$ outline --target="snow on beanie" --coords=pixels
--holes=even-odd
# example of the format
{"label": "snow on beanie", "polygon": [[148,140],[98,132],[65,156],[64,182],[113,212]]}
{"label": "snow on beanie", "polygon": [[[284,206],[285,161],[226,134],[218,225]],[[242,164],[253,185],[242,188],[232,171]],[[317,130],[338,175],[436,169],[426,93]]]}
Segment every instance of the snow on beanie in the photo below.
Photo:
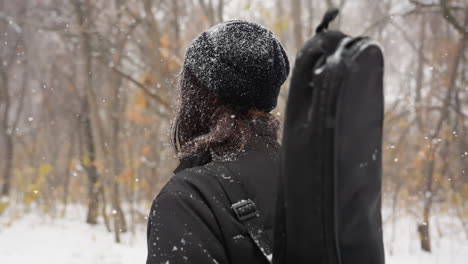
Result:
{"label": "snow on beanie", "polygon": [[197,82],[215,96],[221,98],[227,103],[239,106],[245,106],[269,112],[276,107],[280,87],[288,77],[290,67],[287,54],[272,32],[255,23],[239,20],[233,20],[216,25],[207,31],[202,33],[190,43],[186,53],[184,67],[193,74]]}

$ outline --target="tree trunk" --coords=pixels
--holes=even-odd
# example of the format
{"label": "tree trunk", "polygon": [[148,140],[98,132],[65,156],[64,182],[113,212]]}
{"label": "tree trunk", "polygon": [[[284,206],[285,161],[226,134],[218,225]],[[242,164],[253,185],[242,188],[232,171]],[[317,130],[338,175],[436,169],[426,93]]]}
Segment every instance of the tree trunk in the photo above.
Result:
{"label": "tree trunk", "polygon": [[[466,40],[468,35],[464,33],[461,37],[456,53],[453,57],[453,64],[448,66],[448,71],[449,79],[447,91],[443,103],[438,121],[435,126],[434,131],[431,136],[430,140],[431,144],[427,158],[425,173],[425,188],[424,199],[423,218],[423,222],[417,226],[420,235],[421,249],[425,251],[431,252],[430,223],[430,217],[434,194],[433,191],[433,177],[435,168],[436,154],[439,146],[432,143],[438,139],[444,123],[448,122],[450,106],[453,99],[453,93],[455,95],[458,70],[462,55],[465,49]],[[465,20],[465,25],[468,25],[468,15]]]}
{"label": "tree trunk", "polygon": [[84,1],[84,3],[78,0],[73,1],[75,11],[77,16],[78,24],[82,27],[81,32],[82,55],[84,60],[83,69],[83,76],[85,89],[83,99],[82,97],[81,123],[83,130],[83,142],[85,146],[85,152],[83,158],[86,157],[87,161],[85,165],[85,169],[88,175],[89,184],[88,189],[88,210],[86,222],[90,224],[97,224],[99,201],[99,176],[96,167],[96,149],[92,126],[92,112],[90,109],[90,104],[92,104],[92,74],[93,70],[92,63],[92,51],[91,42],[88,30],[91,24],[87,16],[90,12],[90,4],[89,0]]}
{"label": "tree trunk", "polygon": [[297,52],[297,50],[299,50],[303,43],[302,16],[301,0],[293,0],[292,2],[292,6],[291,10],[292,14],[291,14],[293,21],[293,26],[294,44]]}
{"label": "tree trunk", "polygon": [[182,54],[180,52],[181,48],[181,34],[179,18],[180,8],[179,4],[179,0],[173,0],[172,3],[172,10],[173,14],[172,27],[174,31],[174,40],[173,45],[174,53],[178,56]]}
{"label": "tree trunk", "polygon": [[219,0],[217,9],[217,13],[218,23],[219,23],[223,22],[224,18],[223,13],[224,15],[224,0]]}
{"label": "tree trunk", "polygon": [[120,234],[121,232],[125,232],[127,231],[127,227],[126,222],[123,211],[120,204],[120,196],[119,187],[117,182],[114,182],[113,187],[113,194],[112,201],[113,207],[114,207],[112,212],[114,220],[114,225],[115,241],[120,244]]}
{"label": "tree trunk", "polygon": [[430,214],[432,206],[433,198],[433,176],[435,163],[435,159],[434,161],[436,150],[436,146],[432,146],[432,147],[428,156],[429,161],[426,168],[426,172],[424,200],[423,215],[423,220],[418,226],[419,238],[420,236],[421,249],[428,252],[431,252],[431,247],[430,228],[429,230],[430,224]]}
{"label": "tree trunk", "polygon": [[8,73],[2,70],[2,88],[1,92],[3,103],[2,129],[1,134],[3,138],[5,145],[4,153],[5,157],[5,162],[3,172],[3,184],[1,192],[1,196],[8,197],[10,193],[11,179],[11,174],[14,151],[12,136],[14,129],[9,126],[9,118],[11,106],[9,88]]}
{"label": "tree trunk", "polygon": [[396,236],[397,232],[396,227],[397,218],[398,200],[401,188],[403,187],[403,181],[399,181],[396,185],[392,196],[392,225],[391,242],[390,255],[392,255],[394,250],[393,246],[396,240]]}
{"label": "tree trunk", "polygon": [[96,167],[95,168],[96,152],[94,142],[94,138],[92,133],[91,122],[89,114],[89,109],[88,102],[87,98],[83,98],[82,107],[82,111],[81,115],[82,119],[83,135],[83,140],[85,147],[85,153],[87,162],[85,162],[84,166],[88,176],[88,211],[87,215],[86,222],[90,224],[97,224],[98,211],[99,203],[99,188],[98,173]]}
{"label": "tree trunk", "polygon": [[105,190],[103,186],[100,187],[100,191],[102,202],[102,214],[106,228],[107,231],[110,232],[112,231],[111,228],[110,224],[109,219],[106,212],[107,202],[106,197]]}
{"label": "tree trunk", "polygon": [[216,24],[216,18],[214,13],[213,4],[211,0],[207,1],[207,3],[206,4],[205,0],[199,0],[199,3],[201,7],[209,22],[209,26]]}
{"label": "tree trunk", "polygon": [[72,132],[72,140],[68,150],[68,154],[66,162],[66,167],[64,172],[64,176],[65,178],[63,184],[63,209],[61,215],[63,217],[65,216],[68,203],[69,192],[70,176],[70,165],[69,163],[72,158],[73,154],[73,150],[75,145],[75,136]]}
{"label": "tree trunk", "polygon": [[415,98],[414,104],[415,110],[415,116],[417,127],[422,134],[424,127],[423,123],[422,114],[420,110],[421,108],[421,92],[423,88],[424,77],[424,73],[423,71],[425,66],[424,59],[424,55],[426,35],[425,24],[426,26],[426,21],[424,13],[421,18],[420,25],[419,24],[420,29],[419,36],[420,42],[418,54],[418,61],[416,77]]}
{"label": "tree trunk", "polygon": [[427,222],[423,222],[423,223],[418,224],[418,231],[420,239],[421,247],[422,250],[429,252],[431,252],[431,245],[429,229],[429,225]]}
{"label": "tree trunk", "polygon": [[13,163],[14,148],[13,143],[12,136],[10,133],[6,132],[4,134],[5,147],[4,151],[5,155],[5,164],[3,172],[3,184],[1,194],[1,196],[9,197],[11,186],[11,174]]}

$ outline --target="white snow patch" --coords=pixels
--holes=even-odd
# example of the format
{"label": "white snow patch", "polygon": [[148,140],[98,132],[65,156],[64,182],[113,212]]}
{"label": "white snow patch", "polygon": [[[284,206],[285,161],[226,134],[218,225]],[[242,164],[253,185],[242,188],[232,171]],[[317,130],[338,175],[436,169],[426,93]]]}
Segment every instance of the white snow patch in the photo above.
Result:
{"label": "white snow patch", "polygon": [[420,244],[417,229],[417,224],[420,223],[420,219],[406,215],[398,216],[395,226],[396,233],[392,232],[393,227],[390,215],[384,209],[384,234],[386,257],[386,264],[444,264],[448,263],[453,264],[466,264],[468,259],[468,241],[458,220],[455,216],[442,215],[434,215],[431,219],[430,225],[432,253],[423,252],[420,248]]}
{"label": "white snow patch", "polygon": [[83,216],[77,217],[68,217],[64,219],[51,219],[34,213],[12,222],[11,226],[7,225],[4,218],[0,220],[0,264],[7,264],[109,264],[145,263],[147,251],[146,244],[145,227],[139,227],[135,236],[128,234],[121,234],[122,244],[115,244],[113,233],[108,233],[103,225],[93,226],[86,224]]}
{"label": "white snow patch", "polygon": [[[146,226],[142,225],[137,227],[135,236],[129,233],[122,234],[122,243],[117,245],[114,241],[114,234],[107,232],[102,224],[95,226],[90,226],[84,223],[86,209],[82,208],[74,209],[65,219],[52,219],[39,214],[31,213],[19,219],[14,220],[10,226],[11,216],[3,215],[0,219],[0,264],[108,264],[145,263],[147,251],[146,246]],[[446,215],[442,216],[436,215],[431,218],[430,226],[431,230],[433,253],[421,252],[416,227],[420,221],[416,217],[406,216],[398,216],[395,227],[397,232],[392,232],[392,221],[388,210],[384,210],[384,235],[386,250],[386,264],[466,264],[468,257],[468,242],[458,218]]]}

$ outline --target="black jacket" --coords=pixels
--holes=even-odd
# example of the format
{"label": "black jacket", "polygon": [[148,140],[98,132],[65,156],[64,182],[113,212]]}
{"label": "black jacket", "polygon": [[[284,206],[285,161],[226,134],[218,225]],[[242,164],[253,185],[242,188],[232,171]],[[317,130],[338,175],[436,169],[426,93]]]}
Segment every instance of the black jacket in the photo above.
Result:
{"label": "black jacket", "polygon": [[273,242],[273,226],[279,175],[277,156],[279,145],[262,142],[257,143],[234,161],[214,162],[204,166],[194,166],[197,162],[187,165],[182,163],[176,171],[177,172],[166,185],[153,202],[149,217],[147,234],[148,248],[147,264],[154,264],[167,263],[171,264],[184,263],[229,263],[233,264],[256,263],[269,263],[250,237],[246,229],[234,216],[231,205],[220,184],[212,172],[219,166],[226,166],[232,173],[227,177],[232,177],[241,182],[247,195],[254,201],[260,214],[261,221],[268,238]]}

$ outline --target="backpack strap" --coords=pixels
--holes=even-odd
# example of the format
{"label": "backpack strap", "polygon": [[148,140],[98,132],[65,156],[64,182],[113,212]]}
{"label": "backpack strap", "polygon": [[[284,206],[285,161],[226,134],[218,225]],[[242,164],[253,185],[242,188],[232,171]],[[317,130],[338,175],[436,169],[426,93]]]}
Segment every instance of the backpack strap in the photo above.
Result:
{"label": "backpack strap", "polygon": [[226,195],[230,203],[233,213],[239,222],[243,224],[251,238],[267,260],[271,263],[272,261],[272,248],[271,243],[265,233],[263,225],[261,221],[260,214],[255,204],[248,196],[241,182],[233,178],[233,173],[226,167],[220,164],[216,164],[220,168],[212,169],[209,165],[204,167],[211,171],[212,171]]}

